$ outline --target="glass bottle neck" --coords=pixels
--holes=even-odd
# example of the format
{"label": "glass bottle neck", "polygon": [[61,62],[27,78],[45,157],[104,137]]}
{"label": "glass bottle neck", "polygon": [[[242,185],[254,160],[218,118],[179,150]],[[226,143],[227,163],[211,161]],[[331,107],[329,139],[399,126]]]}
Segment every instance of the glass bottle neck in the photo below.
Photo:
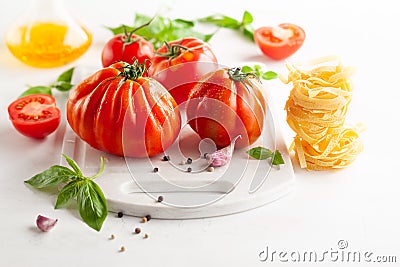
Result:
{"label": "glass bottle neck", "polygon": [[67,12],[66,12],[63,0],[31,0],[31,6],[30,13],[34,12],[34,16],[36,20],[46,21],[46,20],[50,21],[54,21],[58,20],[66,15]]}

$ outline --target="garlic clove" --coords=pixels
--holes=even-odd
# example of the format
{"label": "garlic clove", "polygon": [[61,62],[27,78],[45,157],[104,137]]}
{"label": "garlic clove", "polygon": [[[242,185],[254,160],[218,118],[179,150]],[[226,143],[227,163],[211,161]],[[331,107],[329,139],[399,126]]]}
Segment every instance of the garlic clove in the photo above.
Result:
{"label": "garlic clove", "polygon": [[52,229],[58,221],[58,219],[53,219],[40,215],[39,214],[36,220],[36,224],[39,229],[44,232],[46,232]]}
{"label": "garlic clove", "polygon": [[234,138],[228,146],[216,151],[215,152],[211,154],[207,154],[206,159],[207,159],[210,166],[215,167],[220,167],[225,165],[231,160],[236,140],[240,137],[241,139],[241,135],[239,135]]}

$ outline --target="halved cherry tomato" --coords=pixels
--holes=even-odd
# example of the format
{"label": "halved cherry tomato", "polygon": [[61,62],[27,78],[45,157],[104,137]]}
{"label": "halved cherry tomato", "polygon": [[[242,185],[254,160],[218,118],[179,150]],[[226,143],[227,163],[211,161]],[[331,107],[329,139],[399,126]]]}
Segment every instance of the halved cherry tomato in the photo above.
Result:
{"label": "halved cherry tomato", "polygon": [[166,43],[156,51],[155,56],[149,69],[149,75],[164,85],[169,92],[174,98],[178,105],[187,100],[190,90],[194,87],[204,74],[217,69],[217,60],[210,46],[200,39],[193,37],[184,38]]}
{"label": "halved cherry tomato", "polygon": [[279,60],[284,59],[290,56],[296,52],[302,45],[305,39],[305,34],[304,30],[300,27],[294,24],[287,23],[283,23],[278,25],[277,27],[263,27],[259,28],[254,31],[254,38],[256,43],[264,54],[269,57],[273,59]]}
{"label": "halved cherry tomato", "polygon": [[140,36],[135,34],[126,33],[124,34],[119,34],[110,39],[105,45],[102,51],[102,64],[105,68],[118,61],[123,61],[132,65],[136,59],[141,63],[143,63],[147,60],[151,61],[150,60],[154,55],[154,48],[152,44]]}
{"label": "halved cherry tomato", "polygon": [[8,108],[8,111],[10,119],[15,128],[22,134],[29,137],[38,138],[43,138],[56,130],[60,123],[61,112],[56,106],[56,102],[54,97],[46,94],[32,94],[18,99],[11,103]]}

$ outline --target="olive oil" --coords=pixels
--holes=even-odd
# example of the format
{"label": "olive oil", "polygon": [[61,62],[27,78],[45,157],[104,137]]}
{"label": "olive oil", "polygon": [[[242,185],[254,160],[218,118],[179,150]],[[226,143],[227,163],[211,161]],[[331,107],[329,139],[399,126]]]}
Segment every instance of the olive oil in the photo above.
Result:
{"label": "olive oil", "polygon": [[14,21],[13,25],[10,26],[5,37],[6,44],[11,53],[18,59],[24,63],[31,66],[43,68],[47,68],[61,66],[72,62],[84,54],[90,46],[92,41],[92,37],[90,32],[73,18],[65,6],[63,0],[31,0],[31,4],[27,6],[25,12]]}
{"label": "olive oil", "polygon": [[10,33],[6,39],[7,46],[14,56],[21,61],[31,66],[45,68],[61,66],[69,63],[75,60],[85,53],[91,44],[92,38],[90,33],[84,28],[79,28],[77,33],[72,33],[70,26],[64,24],[60,24],[49,22],[38,22],[31,25],[19,26],[14,33]]}

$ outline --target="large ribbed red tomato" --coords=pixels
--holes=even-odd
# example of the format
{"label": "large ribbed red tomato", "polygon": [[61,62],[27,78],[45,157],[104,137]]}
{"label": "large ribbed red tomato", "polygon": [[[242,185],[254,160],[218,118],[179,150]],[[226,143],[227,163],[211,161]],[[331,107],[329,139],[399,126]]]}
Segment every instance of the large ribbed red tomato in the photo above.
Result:
{"label": "large ribbed red tomato", "polygon": [[155,56],[151,60],[151,65],[149,69],[149,76],[151,76],[164,85],[174,98],[178,104],[180,104],[188,99],[189,92],[205,73],[218,69],[217,60],[210,46],[200,39],[193,37],[186,37],[176,41],[167,42],[155,52]]}
{"label": "large ribbed red tomato", "polygon": [[263,127],[267,107],[261,83],[255,75],[250,73],[242,73],[239,68],[224,68],[207,74],[193,89],[190,94],[186,107],[187,118],[190,126],[202,139],[209,138],[213,140],[217,147],[225,147],[229,145],[232,139],[239,135],[242,137],[236,142],[236,147],[241,148],[249,145],[255,142],[261,134]]}
{"label": "large ribbed red tomato", "polygon": [[148,77],[142,77],[145,68],[143,64],[130,65],[123,62],[118,62],[93,74],[79,84],[69,97],[67,104],[67,119],[70,125],[79,137],[95,148],[113,154],[134,157],[144,157],[157,155],[165,150],[172,144],[179,134],[181,123],[180,113],[175,101],[165,88],[157,81]]}

